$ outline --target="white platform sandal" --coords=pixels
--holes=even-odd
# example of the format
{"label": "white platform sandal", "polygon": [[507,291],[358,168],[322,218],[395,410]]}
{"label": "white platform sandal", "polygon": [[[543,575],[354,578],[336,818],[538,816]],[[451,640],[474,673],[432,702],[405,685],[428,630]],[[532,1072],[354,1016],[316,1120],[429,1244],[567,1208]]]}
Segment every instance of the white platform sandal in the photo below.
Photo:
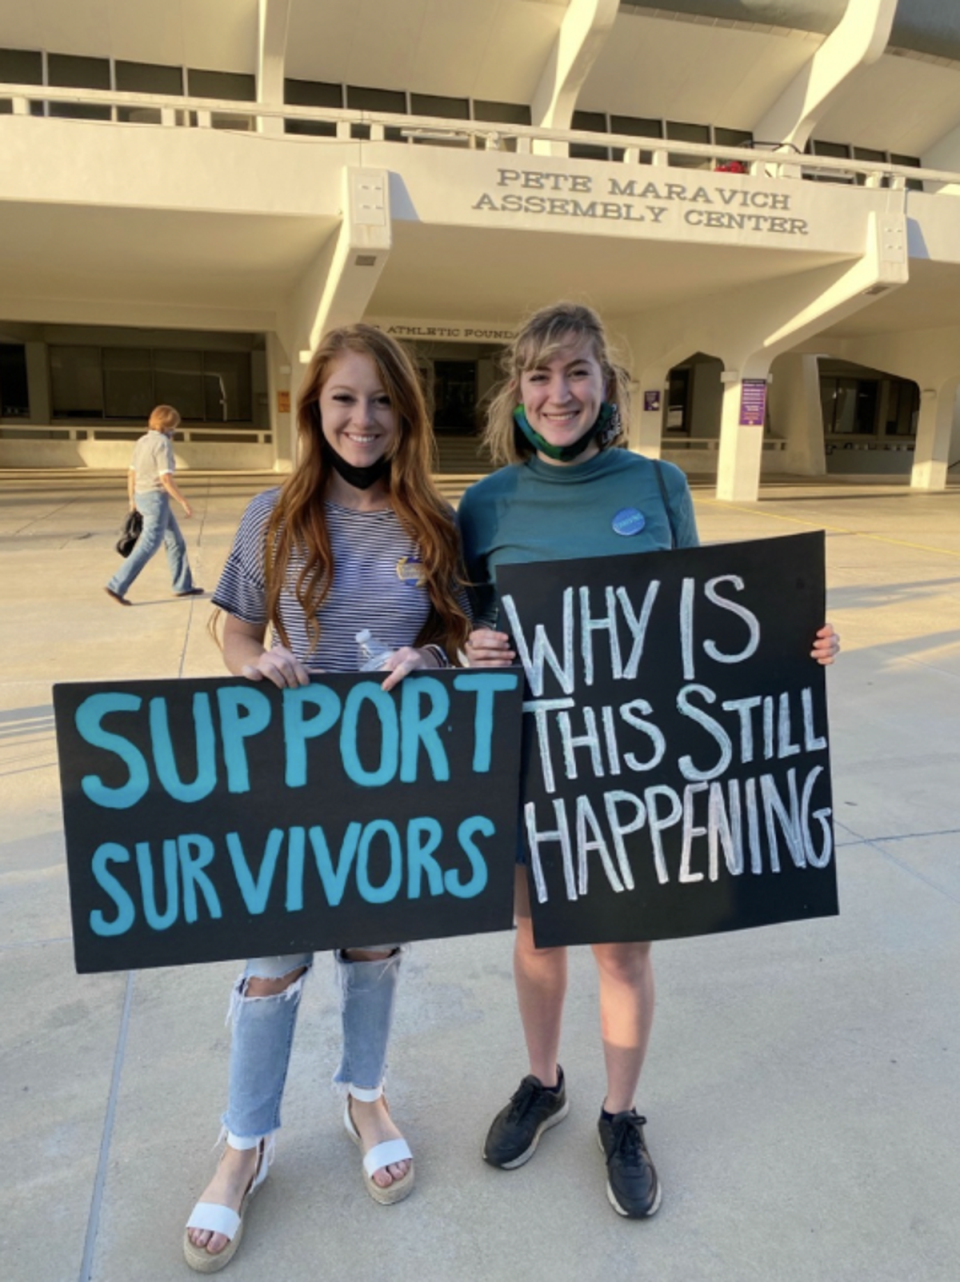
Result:
{"label": "white platform sandal", "polygon": [[[244,1195],[238,1212],[224,1205],[201,1201],[196,1203],[186,1225],[183,1241],[184,1258],[191,1269],[201,1273],[214,1273],[226,1267],[238,1249],[243,1231],[243,1217],[250,1200],[265,1180],[274,1156],[275,1144],[273,1135],[257,1139],[246,1139],[227,1132],[226,1141],[231,1148],[241,1151],[258,1148],[258,1160],[254,1175]],[[188,1232],[192,1228],[224,1235],[228,1240],[227,1245],[219,1253],[211,1253],[204,1247],[198,1247],[191,1241]]]}
{"label": "white platform sandal", "polygon": [[[388,1205],[401,1201],[412,1192],[414,1181],[413,1155],[405,1139],[382,1141],[363,1154],[362,1164],[365,1187],[371,1198],[382,1205]],[[383,1095],[381,1091],[367,1091],[351,1087],[345,1104],[344,1125],[347,1132],[363,1152],[363,1141],[353,1121],[350,1106],[351,1094],[361,1101],[372,1102]],[[374,1181],[373,1176],[376,1171],[402,1161],[410,1161],[406,1175],[383,1188]]]}

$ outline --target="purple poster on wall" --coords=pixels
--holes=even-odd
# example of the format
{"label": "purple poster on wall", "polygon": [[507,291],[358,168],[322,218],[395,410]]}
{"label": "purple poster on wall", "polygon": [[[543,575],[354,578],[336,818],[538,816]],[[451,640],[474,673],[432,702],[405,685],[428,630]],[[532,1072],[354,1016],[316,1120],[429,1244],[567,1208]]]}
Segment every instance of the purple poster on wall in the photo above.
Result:
{"label": "purple poster on wall", "polygon": [[643,408],[645,412],[652,412],[659,411],[661,407],[661,393],[659,389],[653,389],[643,391]]}
{"label": "purple poster on wall", "polygon": [[739,425],[744,426],[763,426],[765,418],[765,412],[767,388],[766,380],[754,379],[744,379],[741,384],[741,395]]}

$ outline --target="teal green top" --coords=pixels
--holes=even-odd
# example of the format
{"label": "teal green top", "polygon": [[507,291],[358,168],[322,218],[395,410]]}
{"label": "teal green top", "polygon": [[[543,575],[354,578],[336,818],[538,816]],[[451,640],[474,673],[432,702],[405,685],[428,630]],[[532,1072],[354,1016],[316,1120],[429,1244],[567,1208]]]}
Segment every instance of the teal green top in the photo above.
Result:
{"label": "teal green top", "polygon": [[[494,584],[497,565],[611,556],[670,549],[670,526],[652,460],[621,448],[610,448],[584,462],[565,465],[547,464],[534,455],[524,463],[500,469],[467,489],[458,510],[467,573],[475,599],[476,626],[496,627],[499,608]],[[678,547],[693,547],[699,544],[691,496],[683,472],[671,463],[660,463],[669,499]],[[630,533],[621,534],[614,528],[615,523]]]}

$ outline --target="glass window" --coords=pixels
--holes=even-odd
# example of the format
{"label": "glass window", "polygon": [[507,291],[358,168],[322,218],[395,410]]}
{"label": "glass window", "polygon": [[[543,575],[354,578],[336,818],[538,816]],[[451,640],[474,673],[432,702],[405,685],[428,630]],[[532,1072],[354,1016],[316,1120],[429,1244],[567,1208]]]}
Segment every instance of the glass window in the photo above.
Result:
{"label": "glass window", "polygon": [[819,140],[812,140],[812,150],[814,155],[838,158],[849,158],[850,154],[850,150],[849,145]]}
{"label": "glass window", "polygon": [[[284,100],[287,104],[299,106],[339,109],[343,107],[343,87],[337,84],[289,79],[284,80]],[[332,122],[289,119],[285,121],[285,132],[289,134],[336,137],[336,123]]]}
{"label": "glass window", "polygon": [[252,355],[249,350],[213,351],[197,348],[175,349],[114,346],[102,349],[96,346],[64,345],[50,348],[52,409],[55,419],[82,419],[145,420],[156,404],[172,404],[186,422],[252,422]]}
{"label": "glass window", "polygon": [[103,389],[100,348],[94,346],[65,345],[50,347],[51,402],[53,418],[103,418]]}
{"label": "glass window", "polygon": [[633,136],[653,138],[663,138],[662,120],[656,119],[613,115],[610,119],[611,132]]}
{"label": "glass window", "polygon": [[239,421],[248,422],[252,420],[251,369],[251,358],[248,352],[217,352],[205,351],[203,355],[204,377],[205,417],[207,421]]}
{"label": "glass window", "polygon": [[907,436],[916,436],[920,403],[920,390],[917,384],[911,381],[896,379],[891,379],[887,404],[887,419],[885,425],[886,435]]}
{"label": "glass window", "polygon": [[[662,121],[658,119],[642,118],[615,115],[610,117],[610,132],[617,134],[626,134],[633,137],[662,138],[663,134]],[[652,152],[641,149],[640,156],[640,163],[649,164],[652,159]],[[623,159],[624,153],[623,148],[613,148],[612,153],[612,159],[619,161]]]}
{"label": "glass window", "polygon": [[[182,67],[118,61],[115,64],[115,78],[117,91],[179,96],[183,95],[183,72]],[[117,107],[117,120],[122,122],[144,124],[160,124],[162,120],[160,110],[147,107]]]}
{"label": "glass window", "polygon": [[122,61],[117,61],[115,65],[116,89],[123,92],[134,92],[181,96],[183,92],[183,72],[181,67],[164,65]]}
{"label": "glass window", "polygon": [[469,100],[442,96],[421,94],[411,94],[411,115],[432,116],[441,118],[466,120],[470,119]]}
{"label": "glass window", "polygon": [[[887,154],[880,150],[853,146],[852,151],[853,159],[882,163],[887,162]],[[855,176],[855,180],[858,185],[865,185],[867,176],[858,172]],[[889,180],[884,177],[881,181],[884,187],[889,186]]]}
{"label": "glass window", "polygon": [[[48,54],[48,83],[56,87],[98,89],[107,90],[111,89],[109,60],[58,54]],[[102,120],[111,120],[111,108],[105,105],[80,103],[76,104],[51,102],[49,106],[49,116],[59,118]]]}
{"label": "glass window", "polygon": [[473,103],[473,115],[475,120],[498,123],[527,125],[531,125],[531,114],[529,105],[504,103],[475,99]]}
{"label": "glass window", "polygon": [[256,91],[255,76],[248,74],[187,68],[188,91],[190,96],[235,101],[251,102],[256,101]]}
{"label": "glass window", "polygon": [[714,127],[714,140],[717,144],[725,146],[743,146],[752,144],[753,140],[752,131],[731,129],[722,127]]}
{"label": "glass window", "polygon": [[284,82],[284,101],[291,105],[341,108],[343,104],[343,90],[341,84],[307,81],[287,78]]}
{"label": "glass window", "polygon": [[[848,144],[813,139],[807,145],[807,152],[817,156],[845,159],[850,158],[851,150]],[[825,170],[815,171],[811,173],[804,173],[804,177],[816,181],[820,181],[850,184],[855,181],[855,176],[851,173],[840,170],[829,171]]]}
{"label": "glass window", "polygon": [[171,349],[154,351],[154,388],[156,404],[170,404],[178,410],[185,421],[204,421],[205,415],[203,364],[203,355],[201,351]]}
{"label": "glass window", "polygon": [[102,360],[104,399],[104,417],[120,419],[146,419],[155,405],[150,349],[124,348],[103,348]]}
{"label": "glass window", "polygon": [[0,343],[0,418],[29,418],[29,400],[25,345]]}
{"label": "glass window", "polygon": [[0,82],[20,84],[43,84],[42,55],[39,51],[0,49]]}
{"label": "glass window", "polygon": [[853,434],[856,429],[856,394],[857,380],[848,378],[837,378],[835,382],[835,402],[833,431],[838,434]]}
{"label": "glass window", "polygon": [[92,58],[58,54],[48,54],[48,83],[55,86],[81,88],[111,89],[109,60],[104,58]]}
{"label": "glass window", "polygon": [[842,376],[821,379],[821,401],[824,429],[827,434],[852,435],[875,435],[878,404],[879,380]]}
{"label": "glass window", "polygon": [[[891,153],[890,158],[892,164],[908,167],[919,168],[922,164],[920,158]],[[906,190],[923,191],[923,181],[914,179],[908,179],[906,183]]]}
{"label": "glass window", "polygon": [[[571,123],[571,129],[600,133],[607,133],[607,119],[605,113],[581,111],[574,111]],[[575,158],[595,159],[608,160],[610,156],[610,148],[591,144],[570,143],[569,156]]]}
{"label": "glass window", "polygon": [[403,91],[398,91],[375,88],[351,86],[347,85],[346,89],[347,105],[350,109],[381,113],[407,114],[406,95]]}
{"label": "glass window", "polygon": [[[685,122],[665,121],[665,132],[668,139],[693,143],[710,143],[710,126]],[[671,166],[693,168],[711,168],[711,158],[691,155],[671,154],[670,159]]]}

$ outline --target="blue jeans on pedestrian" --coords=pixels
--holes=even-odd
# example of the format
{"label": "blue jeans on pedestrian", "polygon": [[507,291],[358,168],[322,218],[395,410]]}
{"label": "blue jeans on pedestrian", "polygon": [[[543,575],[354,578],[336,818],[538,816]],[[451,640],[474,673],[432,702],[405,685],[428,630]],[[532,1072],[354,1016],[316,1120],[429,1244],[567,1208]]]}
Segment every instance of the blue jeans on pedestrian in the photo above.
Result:
{"label": "blue jeans on pedestrian", "polygon": [[142,531],[130,555],[122,564],[107,586],[120,597],[125,596],[127,591],[147,563],[163,544],[167,557],[174,593],[189,592],[193,584],[184,538],[171,508],[169,495],[163,489],[136,494],[134,503],[144,518]]}
{"label": "blue jeans on pedestrian", "polygon": [[[313,964],[313,953],[250,959],[234,990],[231,1008],[233,1022],[227,1110],[222,1120],[229,1134],[246,1139],[261,1138],[279,1129],[282,1098],[304,981]],[[333,1081],[364,1098],[376,1098],[382,1087],[402,954],[401,947],[393,947],[387,956],[373,961],[349,961],[338,951],[334,956],[340,985],[343,1040],[341,1063]],[[278,979],[302,970],[303,974],[278,995],[250,997],[246,991],[251,978]]]}

